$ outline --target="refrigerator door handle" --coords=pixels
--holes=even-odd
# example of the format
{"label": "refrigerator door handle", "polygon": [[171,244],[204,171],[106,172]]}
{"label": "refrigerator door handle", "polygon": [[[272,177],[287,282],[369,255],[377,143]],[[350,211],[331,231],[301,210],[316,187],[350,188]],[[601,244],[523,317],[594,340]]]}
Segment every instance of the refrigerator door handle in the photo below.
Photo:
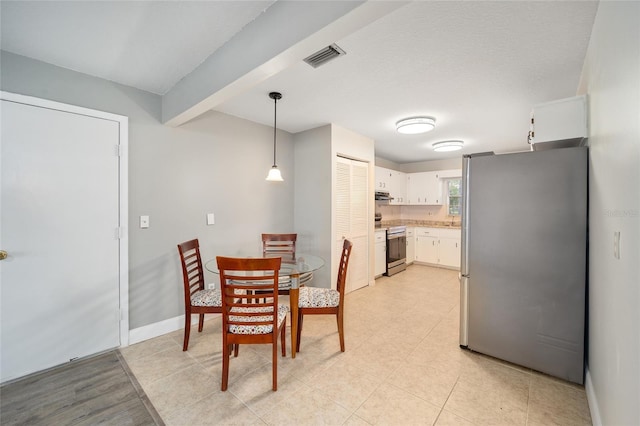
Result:
{"label": "refrigerator door handle", "polygon": [[469,277],[461,274],[460,277],[460,282],[461,286],[460,293],[460,323],[459,340],[459,344],[461,348],[468,348],[468,289]]}
{"label": "refrigerator door handle", "polygon": [[463,159],[462,182],[461,213],[461,272],[463,276],[469,274],[468,265],[468,250],[469,228],[469,214],[470,182],[471,162],[470,164],[471,156],[464,156]]}
{"label": "refrigerator door handle", "polygon": [[469,201],[469,182],[471,164],[470,163],[470,156],[463,156],[462,184],[462,205],[461,214],[462,212],[461,224],[462,228],[461,233],[461,261],[460,284],[460,321],[459,342],[461,348],[468,348],[468,308],[468,294],[469,274],[468,263]]}

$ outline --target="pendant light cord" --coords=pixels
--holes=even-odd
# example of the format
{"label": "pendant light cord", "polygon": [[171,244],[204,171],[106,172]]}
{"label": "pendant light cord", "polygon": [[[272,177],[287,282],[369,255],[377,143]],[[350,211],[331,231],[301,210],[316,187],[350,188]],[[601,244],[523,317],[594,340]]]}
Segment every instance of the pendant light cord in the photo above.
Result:
{"label": "pendant light cord", "polygon": [[274,157],[273,166],[276,166],[276,132],[277,126],[276,128],[277,122],[277,98],[274,98]]}

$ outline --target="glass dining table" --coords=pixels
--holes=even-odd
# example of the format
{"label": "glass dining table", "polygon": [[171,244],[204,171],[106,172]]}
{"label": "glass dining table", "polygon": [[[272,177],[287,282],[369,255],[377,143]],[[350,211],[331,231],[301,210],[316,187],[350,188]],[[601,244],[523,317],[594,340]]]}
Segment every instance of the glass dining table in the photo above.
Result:
{"label": "glass dining table", "polygon": [[[309,254],[299,253],[294,260],[287,259],[283,258],[279,272],[279,294],[289,294],[291,314],[291,336],[292,358],[296,356],[298,321],[298,309],[299,287],[312,280],[313,276],[313,272],[323,267],[325,263],[324,259],[318,256]],[[212,273],[219,274],[216,258],[205,262],[205,268]],[[263,257],[261,256],[245,256],[248,257]],[[229,257],[243,257],[238,255]]]}

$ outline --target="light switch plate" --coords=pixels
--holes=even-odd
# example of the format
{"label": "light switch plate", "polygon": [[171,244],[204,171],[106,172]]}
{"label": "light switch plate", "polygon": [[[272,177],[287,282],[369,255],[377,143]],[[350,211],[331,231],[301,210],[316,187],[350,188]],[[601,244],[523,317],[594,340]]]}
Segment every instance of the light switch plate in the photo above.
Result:
{"label": "light switch plate", "polygon": [[147,229],[145,228],[149,228],[149,216],[147,215],[144,215],[140,216],[140,228]]}
{"label": "light switch plate", "polygon": [[215,220],[214,213],[208,213],[207,216],[207,225],[211,225],[215,224]]}

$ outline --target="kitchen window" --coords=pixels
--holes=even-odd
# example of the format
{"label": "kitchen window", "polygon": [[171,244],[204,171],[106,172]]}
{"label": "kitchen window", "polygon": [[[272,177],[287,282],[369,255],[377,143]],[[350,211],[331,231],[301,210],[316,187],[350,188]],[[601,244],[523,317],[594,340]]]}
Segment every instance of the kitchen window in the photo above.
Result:
{"label": "kitchen window", "polygon": [[461,178],[455,178],[451,179],[445,179],[446,184],[447,204],[448,214],[454,216],[459,216],[461,211]]}

